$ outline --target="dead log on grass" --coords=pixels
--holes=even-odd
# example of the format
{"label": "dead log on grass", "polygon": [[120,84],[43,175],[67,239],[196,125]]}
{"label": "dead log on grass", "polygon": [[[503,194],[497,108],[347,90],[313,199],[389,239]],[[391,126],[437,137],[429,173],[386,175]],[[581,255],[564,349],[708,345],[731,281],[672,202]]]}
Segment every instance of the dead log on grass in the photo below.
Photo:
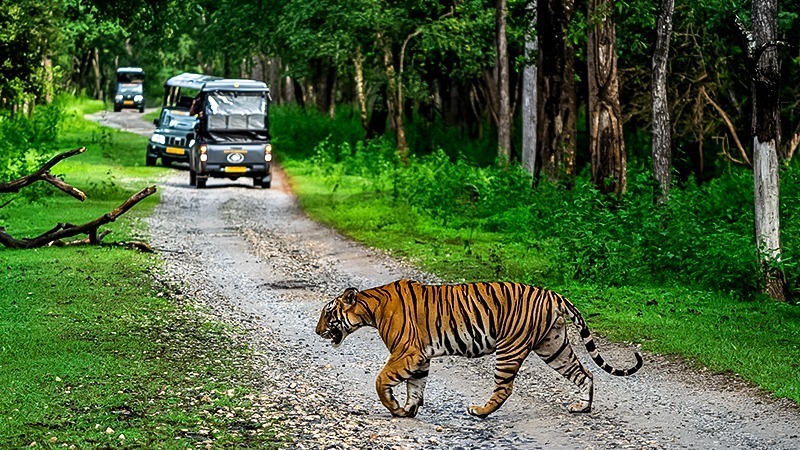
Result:
{"label": "dead log on grass", "polygon": [[[156,186],[150,186],[136,193],[112,211],[94,220],[81,225],[76,225],[68,223],[59,223],[52,229],[34,238],[28,238],[18,239],[13,237],[6,232],[4,227],[0,227],[0,243],[9,248],[20,249],[27,249],[55,245],[59,246],[87,244],[98,244],[110,231],[97,232],[99,227],[108,223],[113,222],[121,215],[126,212],[140,201],[156,192]],[[147,244],[138,242],[116,244],[147,252],[152,251]],[[78,236],[84,233],[88,238],[66,242],[62,239]]]}

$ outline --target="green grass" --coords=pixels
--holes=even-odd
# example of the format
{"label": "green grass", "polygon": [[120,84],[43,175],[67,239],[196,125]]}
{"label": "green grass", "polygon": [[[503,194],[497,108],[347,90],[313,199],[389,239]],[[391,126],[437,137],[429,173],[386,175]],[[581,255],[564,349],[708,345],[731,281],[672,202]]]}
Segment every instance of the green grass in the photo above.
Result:
{"label": "green grass", "polygon": [[[116,247],[76,246],[18,250],[0,249],[0,448],[18,448],[31,445],[48,448],[74,445],[78,448],[183,448],[212,443],[214,447],[278,447],[270,422],[260,429],[242,425],[241,418],[254,410],[250,387],[255,375],[245,370],[250,350],[235,343],[236,330],[205,319],[170,288],[160,287],[155,281],[161,262],[158,257]],[[103,106],[94,102],[72,105],[58,145],[62,150],[86,145],[87,152],[58,164],[53,171],[88,195],[84,204],[40,183],[28,188],[7,207],[0,210],[0,224],[14,237],[33,237],[60,222],[84,223],[110,211],[134,193],[169,172],[165,169],[144,166],[145,137],[104,129],[83,120],[80,115]],[[114,231],[103,242],[146,239],[148,233],[142,219],[151,213],[158,200],[155,194],[106,227]],[[226,412],[236,409],[237,419],[226,418]]]}
{"label": "green grass", "polygon": [[570,298],[580,308],[593,331],[616,340],[641,343],[646,351],[680,356],[718,372],[736,373],[777,396],[800,402],[800,310],[794,305],[774,302],[760,296],[744,296],[735,292],[723,292],[670,283],[657,283],[609,285],[577,281],[573,274],[565,273],[551,257],[559,243],[558,238],[531,241],[523,230],[515,230],[511,227],[498,227],[504,231],[490,232],[479,226],[448,226],[442,219],[434,219],[405,201],[393,198],[390,189],[377,187],[373,180],[351,175],[320,176],[319,167],[309,160],[290,159],[283,165],[290,176],[303,208],[312,216],[371,246],[384,249],[448,281],[509,280],[525,282],[557,290]]}
{"label": "green grass", "polygon": [[152,123],[153,120],[159,118],[162,110],[159,108],[155,110],[147,113],[146,113],[141,116],[143,120]]}

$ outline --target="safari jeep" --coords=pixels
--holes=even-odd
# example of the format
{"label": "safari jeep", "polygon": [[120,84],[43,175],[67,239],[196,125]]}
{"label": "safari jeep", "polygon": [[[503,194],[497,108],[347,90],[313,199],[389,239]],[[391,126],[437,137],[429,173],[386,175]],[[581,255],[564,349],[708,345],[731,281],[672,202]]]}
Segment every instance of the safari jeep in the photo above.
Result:
{"label": "safari jeep", "polygon": [[145,74],[144,70],[138,67],[121,67],[116,70],[116,93],[114,99],[114,111],[117,112],[124,108],[133,108],[138,109],[141,114],[144,110],[145,105],[144,96],[144,78]]}
{"label": "safari jeep", "polygon": [[223,78],[206,75],[190,73],[184,73],[170,78],[164,84],[164,97],[160,117],[154,120],[156,128],[148,141],[146,156],[146,166],[154,166],[159,157],[165,166],[175,162],[188,163],[189,157],[189,151],[195,139],[195,126],[198,118],[190,112],[193,100],[201,90],[205,83],[209,81],[218,80]]}
{"label": "safari jeep", "polygon": [[266,188],[271,187],[272,163],[272,154],[271,137],[269,132],[268,107],[270,100],[269,90],[265,83],[251,80],[222,79],[205,82],[191,110],[197,113],[198,122],[196,126],[195,141],[189,151],[190,185],[200,188],[204,188],[209,177],[236,179],[240,177],[252,178],[254,186]]}

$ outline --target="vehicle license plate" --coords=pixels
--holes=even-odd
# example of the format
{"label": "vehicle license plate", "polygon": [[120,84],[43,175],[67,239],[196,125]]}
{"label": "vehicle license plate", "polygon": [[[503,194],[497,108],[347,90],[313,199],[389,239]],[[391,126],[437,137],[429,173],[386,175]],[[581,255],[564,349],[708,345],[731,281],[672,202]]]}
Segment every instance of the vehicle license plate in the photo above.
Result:
{"label": "vehicle license plate", "polygon": [[185,154],[185,150],[183,148],[173,147],[166,147],[166,153],[171,154],[179,155],[183,155]]}
{"label": "vehicle license plate", "polygon": [[228,173],[245,173],[247,169],[246,167],[242,166],[226,166],[225,168],[225,172]]}
{"label": "vehicle license plate", "polygon": [[124,105],[132,105],[134,104],[133,100],[124,100]]}

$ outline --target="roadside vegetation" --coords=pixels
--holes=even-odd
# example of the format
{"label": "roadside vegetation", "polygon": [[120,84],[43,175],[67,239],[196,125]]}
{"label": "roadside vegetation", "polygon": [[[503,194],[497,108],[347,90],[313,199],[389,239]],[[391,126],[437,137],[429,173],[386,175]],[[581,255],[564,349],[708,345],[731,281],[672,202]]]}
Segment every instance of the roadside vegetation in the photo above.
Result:
{"label": "roadside vegetation", "polygon": [[[459,152],[470,144],[452,137],[435,152],[410,158],[408,165],[401,164],[391,142],[378,140],[361,143],[358,123],[342,112],[339,120],[290,108],[274,109],[273,130],[277,151],[305,210],[313,217],[335,227],[369,245],[384,249],[452,281],[502,280],[523,282],[554,289],[568,296],[582,310],[592,329],[613,339],[641,343],[645,351],[683,356],[715,371],[736,373],[778,396],[800,402],[800,319],[800,311],[792,304],[773,301],[759,294],[752,228],[752,172],[735,166],[710,182],[700,184],[691,179],[674,191],[668,205],[656,206],[650,177],[631,173],[628,195],[617,201],[595,190],[584,173],[571,190],[544,183],[533,190],[531,176],[517,165],[481,167]],[[800,209],[800,170],[792,164],[783,170],[784,239],[787,273],[797,274],[795,253],[800,233],[795,215]],[[800,279],[788,280],[796,292]]]}
{"label": "roadside vegetation", "polygon": [[[18,250],[0,249],[0,448],[42,447],[47,448],[181,448],[210,445],[220,449],[235,446],[277,447],[274,425],[250,420],[259,398],[253,394],[249,349],[238,343],[236,330],[205,318],[180,292],[181,287],[160,285],[157,280],[160,262],[157,256],[109,246],[76,246]],[[166,170],[143,166],[145,138],[100,127],[81,118],[83,114],[104,108],[100,101],[74,101],[65,97],[46,107],[38,108],[34,116],[0,117],[0,141],[16,150],[2,152],[0,179],[5,181],[36,169],[45,158],[64,149],[86,146],[86,153],[59,163],[53,171],[88,195],[84,204],[40,182],[0,201],[14,200],[0,211],[0,225],[17,237],[33,236],[52,228],[57,221],[80,223],[108,212],[145,185],[154,183]],[[146,239],[147,229],[143,221],[158,201],[153,195],[108,227],[114,231],[103,242]],[[52,130],[45,139],[40,130]]]}

